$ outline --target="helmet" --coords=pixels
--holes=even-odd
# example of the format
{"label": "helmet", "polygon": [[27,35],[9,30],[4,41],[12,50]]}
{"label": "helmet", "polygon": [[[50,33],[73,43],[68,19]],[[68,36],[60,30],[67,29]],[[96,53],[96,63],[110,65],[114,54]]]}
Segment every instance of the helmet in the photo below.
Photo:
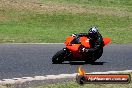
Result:
{"label": "helmet", "polygon": [[97,27],[91,27],[88,32],[88,34],[89,38],[93,39],[97,37],[98,29]]}

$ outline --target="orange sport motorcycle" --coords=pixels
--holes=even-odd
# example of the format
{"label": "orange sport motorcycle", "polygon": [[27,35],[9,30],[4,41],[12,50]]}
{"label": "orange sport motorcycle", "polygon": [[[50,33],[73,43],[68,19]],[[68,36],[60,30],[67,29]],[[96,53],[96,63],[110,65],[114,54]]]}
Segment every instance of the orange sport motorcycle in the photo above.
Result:
{"label": "orange sport motorcycle", "polygon": [[[66,47],[67,48],[64,48],[56,53],[52,58],[52,62],[53,64],[57,64],[61,63],[65,61],[84,61],[90,63],[94,62],[101,57],[103,52],[103,48],[97,51],[96,53],[88,54],[80,51],[82,47],[89,48],[90,48],[89,39],[86,37],[79,37],[79,42],[77,43],[78,42],[74,42],[76,37],[74,36],[75,37],[71,36],[68,36],[66,39],[66,41],[64,43]],[[110,38],[103,38],[104,44],[104,46],[108,44],[111,40]]]}

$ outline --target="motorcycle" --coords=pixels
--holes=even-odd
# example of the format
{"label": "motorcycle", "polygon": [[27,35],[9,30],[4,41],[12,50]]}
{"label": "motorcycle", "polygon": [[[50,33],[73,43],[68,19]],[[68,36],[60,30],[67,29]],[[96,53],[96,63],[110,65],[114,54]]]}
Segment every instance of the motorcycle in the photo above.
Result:
{"label": "motorcycle", "polygon": [[[56,53],[52,58],[52,63],[55,64],[60,64],[65,61],[84,61],[89,63],[93,63],[94,62],[102,56],[103,52],[103,48],[99,49],[97,52],[90,54],[86,54],[88,53],[81,52],[82,47],[89,48],[90,48],[89,39],[90,38],[85,37],[81,37],[77,38],[76,36],[71,36],[73,35],[66,37],[66,41],[64,43],[66,47]],[[109,42],[110,44],[111,39],[109,38],[103,38],[104,46],[102,47],[106,46]]]}

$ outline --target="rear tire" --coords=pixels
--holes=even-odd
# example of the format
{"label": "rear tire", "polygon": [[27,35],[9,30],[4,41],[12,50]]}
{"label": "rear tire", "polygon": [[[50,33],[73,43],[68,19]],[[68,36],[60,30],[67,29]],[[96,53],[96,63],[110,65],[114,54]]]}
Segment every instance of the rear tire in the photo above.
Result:
{"label": "rear tire", "polygon": [[66,56],[66,51],[65,50],[61,50],[57,52],[52,58],[52,63],[55,64],[61,64],[64,60],[65,54]]}
{"label": "rear tire", "polygon": [[103,48],[101,48],[98,52],[96,59],[97,58],[96,60],[100,58],[102,56],[103,52]]}
{"label": "rear tire", "polygon": [[86,63],[93,63],[102,56],[103,52],[103,48],[102,48],[98,50],[96,54],[91,55],[90,59],[89,57],[88,60],[86,60]]}

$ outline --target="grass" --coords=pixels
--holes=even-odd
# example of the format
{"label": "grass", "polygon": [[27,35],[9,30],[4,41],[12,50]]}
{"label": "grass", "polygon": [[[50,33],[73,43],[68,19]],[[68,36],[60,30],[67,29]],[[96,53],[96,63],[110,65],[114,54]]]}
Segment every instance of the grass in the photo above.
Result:
{"label": "grass", "polygon": [[132,86],[132,84],[87,84],[82,86],[78,84],[75,82],[66,82],[68,83],[58,84],[54,84],[43,86],[35,87],[38,88],[131,88]]}
{"label": "grass", "polygon": [[[72,82],[59,83],[55,84],[51,84],[47,85],[49,84],[35,87],[31,87],[34,88],[131,88],[132,86],[132,82],[131,82],[128,84],[88,84],[80,85],[75,82],[76,81],[70,81]],[[132,77],[132,72],[131,75]]]}
{"label": "grass", "polygon": [[[99,27],[100,31],[104,37],[109,37],[112,39],[112,43],[121,44],[123,44],[132,43],[132,36],[131,38],[132,32],[132,16],[131,9],[128,7],[131,7],[131,0],[123,0],[125,1],[119,0],[96,0],[96,3],[94,0],[90,0],[89,2],[86,0],[81,0],[83,1],[77,0],[53,0],[55,1],[49,0],[51,1],[44,0],[39,4],[37,4],[37,2],[33,3],[20,3],[20,5],[19,6],[19,2],[11,2],[11,6],[9,5],[8,5],[4,7],[4,5],[0,11],[0,43],[37,43],[45,42],[48,43],[63,42],[65,41],[65,37],[73,33],[87,32],[87,28],[91,27],[91,26],[95,25]],[[108,2],[112,2],[107,6],[104,4]],[[125,9],[121,9],[120,7],[125,7]],[[44,2],[48,3],[50,4],[45,4]],[[118,1],[120,3],[115,3]],[[91,5],[92,1],[94,3]],[[104,6],[102,7],[97,7],[99,6]],[[63,3],[64,4],[59,4],[59,3]],[[94,6],[94,8],[92,7],[90,6]],[[115,8],[112,6],[116,6]],[[113,8],[108,8],[111,7]]]}

